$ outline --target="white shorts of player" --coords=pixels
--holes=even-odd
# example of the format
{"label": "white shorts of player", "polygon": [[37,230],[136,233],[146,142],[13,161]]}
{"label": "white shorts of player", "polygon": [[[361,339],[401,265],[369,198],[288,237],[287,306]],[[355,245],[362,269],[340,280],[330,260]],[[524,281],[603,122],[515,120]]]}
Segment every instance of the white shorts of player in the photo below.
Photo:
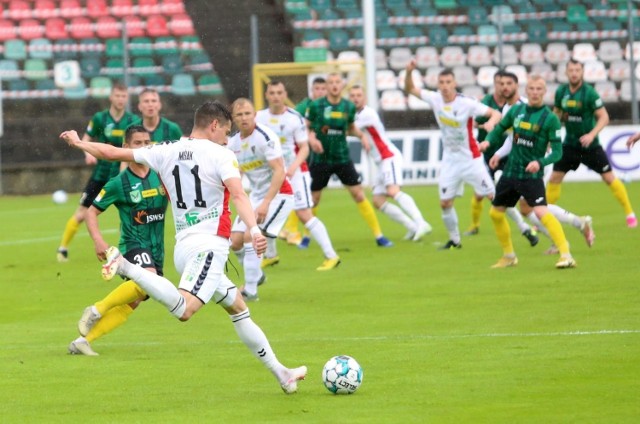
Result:
{"label": "white shorts of player", "polygon": [[[275,238],[277,236],[284,225],[290,213],[293,209],[294,202],[293,195],[289,194],[278,193],[271,202],[269,206],[266,218],[259,226],[267,236]],[[246,226],[239,216],[235,219],[231,232],[246,232]],[[251,204],[254,209],[258,207],[263,200],[250,197]]]}
{"label": "white shorts of player", "polygon": [[299,168],[289,180],[291,186],[294,193],[294,203],[293,210],[299,210],[311,208],[314,206],[311,194],[311,179],[309,171],[301,171]]}
{"label": "white shorts of player", "polygon": [[403,162],[401,157],[396,155],[383,160],[377,165],[376,174],[373,184],[372,191],[373,195],[386,195],[387,190],[386,188],[391,185],[403,186],[403,180],[402,174],[403,170]]}
{"label": "white shorts of player", "polygon": [[180,240],[176,244],[174,252],[174,260],[176,268],[181,275],[181,279],[178,287],[193,294],[206,304],[213,298],[215,302],[224,306],[229,306],[234,302],[237,292],[236,287],[224,273],[224,267],[228,257],[229,249],[229,239],[209,234],[191,234]]}
{"label": "white shorts of player", "polygon": [[448,200],[463,194],[463,182],[472,186],[476,194],[482,196],[487,196],[495,194],[495,185],[484,163],[484,158],[481,156],[475,159],[467,160],[450,161],[442,160],[439,178],[439,194],[441,200]]}

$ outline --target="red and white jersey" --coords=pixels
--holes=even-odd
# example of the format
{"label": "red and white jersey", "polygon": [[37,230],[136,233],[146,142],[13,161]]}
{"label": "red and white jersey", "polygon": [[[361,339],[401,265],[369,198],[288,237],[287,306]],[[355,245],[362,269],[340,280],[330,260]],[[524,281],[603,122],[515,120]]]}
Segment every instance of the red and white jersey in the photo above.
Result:
{"label": "red and white jersey", "polygon": [[[294,162],[299,149],[297,144],[304,143],[308,143],[308,131],[305,120],[298,112],[291,108],[286,108],[283,114],[274,114],[267,108],[257,112],[256,121],[270,128],[279,138],[286,167],[288,167]],[[303,172],[308,170],[306,161],[300,167]]]}
{"label": "red and white jersey", "polygon": [[356,112],[355,122],[355,126],[367,134],[372,142],[369,154],[374,161],[378,163],[385,159],[391,158],[395,156],[402,157],[401,151],[387,138],[385,129],[377,112],[372,108],[365,105],[361,110]]}
{"label": "red and white jersey", "polygon": [[134,160],[138,163],[148,166],[159,174],[170,199],[176,231],[176,240],[180,240],[191,234],[213,234],[225,238],[230,238],[231,223],[229,205],[229,193],[223,182],[231,178],[240,178],[237,159],[228,149],[209,140],[182,137],[178,142],[154,144],[148,147],[133,150]]}
{"label": "red and white jersey", "polygon": [[475,117],[485,115],[490,108],[475,99],[458,94],[451,103],[445,103],[441,93],[423,89],[421,92],[421,98],[431,105],[442,134],[443,154],[443,160],[449,157],[456,159],[470,159],[480,157],[481,153],[479,150],[477,141],[473,134],[473,122]]}
{"label": "red and white jersey", "polygon": [[[262,199],[267,193],[271,184],[273,173],[268,161],[280,159],[284,163],[282,151],[279,139],[273,131],[264,125],[258,123],[251,134],[243,139],[239,132],[229,139],[228,147],[235,155],[238,161],[240,169],[247,177],[249,181],[251,190],[251,197],[254,199]],[[290,184],[286,178],[280,189],[280,193],[289,194],[293,194]]]}

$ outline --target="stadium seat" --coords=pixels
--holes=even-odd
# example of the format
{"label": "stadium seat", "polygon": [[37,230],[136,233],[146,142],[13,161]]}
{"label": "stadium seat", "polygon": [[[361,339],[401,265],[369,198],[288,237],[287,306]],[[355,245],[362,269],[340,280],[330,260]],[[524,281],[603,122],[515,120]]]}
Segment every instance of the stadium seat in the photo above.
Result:
{"label": "stadium seat", "polygon": [[[626,81],[622,81],[620,91],[620,98],[622,101],[629,102],[631,101],[631,90],[632,92],[631,80],[624,80]],[[640,93],[640,81],[636,80],[635,83],[635,89],[636,93]]]}
{"label": "stadium seat", "polygon": [[15,60],[7,59],[2,59],[0,62],[0,75],[2,75],[2,80],[7,81],[20,79],[19,72],[18,64]]}
{"label": "stadium seat", "polygon": [[62,18],[53,17],[45,20],[45,37],[50,40],[58,40],[65,39],[69,37],[66,26],[66,21]]}
{"label": "stadium seat", "polygon": [[[405,97],[406,104],[409,109],[414,110],[430,110],[431,108],[429,104],[421,99],[418,98],[412,95]],[[400,99],[398,99],[399,103]]]}
{"label": "stadium seat", "polygon": [[179,55],[168,55],[162,57],[162,66],[165,73],[171,75],[180,73],[183,69],[182,61]]}
{"label": "stadium seat", "polygon": [[167,15],[184,14],[185,12],[184,4],[183,0],[161,0],[161,9],[164,14]]}
{"label": "stadium seat", "polygon": [[547,82],[555,82],[556,78],[556,73],[551,65],[543,61],[542,62],[534,63],[531,67],[530,75],[539,75]]}
{"label": "stadium seat", "polygon": [[75,41],[69,38],[65,39],[56,40],[53,46],[53,51],[54,59],[58,60],[76,59],[79,55],[77,45]]}
{"label": "stadium seat", "polygon": [[115,18],[111,16],[105,16],[97,18],[95,25],[96,31],[96,36],[100,38],[106,39],[111,38],[116,38],[121,36],[121,23]]}
{"label": "stadium seat", "polygon": [[24,0],[11,0],[8,4],[8,9],[6,14],[8,18],[12,19],[15,21],[30,18],[31,16],[31,4]]}
{"label": "stadium seat", "polygon": [[136,75],[142,77],[147,77],[155,74],[158,72],[155,68],[156,65],[154,61],[151,57],[138,57],[133,60],[131,72]]}
{"label": "stadium seat", "polygon": [[163,76],[158,74],[144,78],[144,85],[148,87],[151,87],[162,90],[166,84],[166,82]]}
{"label": "stadium seat", "polygon": [[591,60],[584,63],[584,80],[587,82],[592,84],[596,82],[607,81],[607,71],[604,63],[598,60]]}
{"label": "stadium seat", "polygon": [[210,95],[215,96],[224,94],[220,80],[219,76],[215,74],[207,74],[199,77],[197,81],[197,89],[198,93],[206,95]]}
{"label": "stadium seat", "polygon": [[105,41],[105,55],[108,57],[114,57],[121,58],[124,53],[123,40],[120,38],[111,38],[106,40]]}
{"label": "stadium seat", "polygon": [[478,69],[477,80],[478,85],[484,88],[488,88],[493,87],[494,81],[494,76],[496,72],[498,72],[499,68],[495,66],[487,65],[489,66],[482,66]]}
{"label": "stadium seat", "polygon": [[614,82],[610,81],[602,81],[596,83],[594,87],[600,96],[603,102],[608,103],[614,103],[619,101],[619,93]]}
{"label": "stadium seat", "polygon": [[47,73],[48,67],[46,62],[42,59],[27,59],[24,63],[25,78],[29,80],[38,80],[47,78]]}
{"label": "stadium seat", "polygon": [[94,98],[108,98],[110,94],[112,86],[112,81],[110,78],[102,76],[98,76],[91,78],[89,88],[90,96]]}
{"label": "stadium seat", "polygon": [[17,29],[14,24],[11,20],[0,19],[0,41],[12,40],[17,37]]}
{"label": "stadium seat", "polygon": [[121,17],[132,15],[134,11],[133,6],[133,0],[111,0],[111,6],[110,10],[112,15],[118,18],[123,18]]}
{"label": "stadium seat", "polygon": [[35,90],[44,91],[49,91],[58,90],[53,79],[49,78],[45,78],[45,79],[35,81]]}
{"label": "stadium seat", "polygon": [[547,42],[548,38],[547,37],[547,30],[546,26],[542,25],[538,22],[534,22],[528,26],[527,32],[527,36],[528,42],[533,43],[539,43],[543,44]]}
{"label": "stadium seat", "polygon": [[12,40],[7,40],[4,45],[4,58],[7,59],[19,60],[23,60],[27,58],[27,49],[25,41],[18,39]]}
{"label": "stadium seat", "polygon": [[559,33],[571,32],[574,30],[573,25],[563,20],[551,20],[551,26],[550,31],[553,32],[561,32]]}
{"label": "stadium seat", "polygon": [[559,84],[555,83],[547,83],[547,90],[543,98],[543,102],[547,105],[553,107],[555,100],[555,93],[557,90],[559,86]]}
{"label": "stadium seat", "polygon": [[379,40],[390,39],[394,39],[399,37],[400,36],[398,30],[394,28],[390,27],[378,27],[377,33],[377,37]]}
{"label": "stadium seat", "polygon": [[566,43],[562,42],[554,42],[547,45],[545,52],[545,58],[548,63],[555,65],[561,62],[566,61],[570,59],[571,54]]}
{"label": "stadium seat", "polygon": [[451,34],[453,36],[474,36],[476,33],[475,28],[469,25],[459,24],[454,27],[454,28]]}
{"label": "stadium seat", "polygon": [[336,9],[344,11],[345,10],[359,10],[359,3],[361,2],[354,0],[335,0],[335,4],[334,5]]}
{"label": "stadium seat", "polygon": [[86,12],[88,16],[94,19],[105,16],[109,16],[110,14],[108,6],[107,0],[93,0],[87,2]]}
{"label": "stadium seat", "polygon": [[107,60],[103,68],[101,73],[109,76],[113,78],[122,78],[124,75],[124,67],[122,59],[111,58]]}
{"label": "stadium seat", "polygon": [[74,99],[78,100],[87,98],[87,91],[86,84],[82,78],[79,83],[76,87],[63,89],[63,97],[67,99]]}
{"label": "stadium seat", "polygon": [[588,21],[586,22],[581,22],[576,24],[576,31],[581,33],[598,31],[598,27],[597,26],[594,22]]}
{"label": "stadium seat", "polygon": [[122,18],[122,21],[126,30],[128,38],[138,37],[142,37],[146,35],[146,24],[141,18],[136,15],[129,15]]}
{"label": "stadium seat", "polygon": [[567,14],[566,18],[568,22],[573,23],[584,23],[589,21],[589,16],[588,18],[586,7],[582,4],[572,4],[567,7]]}
{"label": "stadium seat", "polygon": [[147,15],[154,14],[159,12],[159,5],[158,0],[137,0],[138,10],[141,15]]}
{"label": "stadium seat", "polygon": [[69,26],[70,29],[69,34],[73,39],[82,40],[94,37],[93,22],[89,18],[85,17],[75,17],[70,20]]}
{"label": "stadium seat", "polygon": [[147,35],[151,37],[164,37],[169,35],[169,31],[165,17],[160,15],[152,15],[147,18]]}
{"label": "stadium seat", "polygon": [[389,67],[392,69],[397,71],[406,67],[409,61],[413,58],[413,54],[410,48],[404,47],[395,47],[390,50],[389,57]]}
{"label": "stadium seat", "polygon": [[491,65],[492,63],[492,58],[491,53],[488,46],[482,45],[471,45],[467,53],[467,60],[468,64],[472,66],[477,68],[482,66]]}
{"label": "stadium seat", "polygon": [[567,61],[562,61],[557,64],[556,72],[556,76],[558,83],[565,84],[563,83],[568,83],[568,78],[566,74],[566,71]]}
{"label": "stadium seat", "polygon": [[153,49],[153,44],[150,38],[146,37],[136,37],[132,38],[129,44],[129,49],[131,56],[135,57],[146,56],[152,56],[154,52]]}
{"label": "stadium seat", "polygon": [[463,87],[477,84],[476,83],[476,76],[473,70],[470,66],[463,65],[453,66],[453,72],[458,86]]}
{"label": "stadium seat", "polygon": [[584,62],[593,60],[597,60],[597,57],[593,43],[578,43],[573,46],[572,57],[574,59],[584,63]]}
{"label": "stadium seat", "polygon": [[80,40],[80,49],[82,57],[102,57],[105,49],[105,45],[98,38],[93,37]]}
{"label": "stadium seat", "polygon": [[485,45],[496,45],[498,38],[498,32],[497,28],[493,25],[488,25],[487,24],[478,26],[478,30],[477,34],[479,37],[479,43]]}
{"label": "stadium seat", "polygon": [[388,67],[387,57],[386,53],[384,49],[377,48],[375,51],[375,57],[376,69],[387,69]]}
{"label": "stadium seat", "polygon": [[451,68],[457,66],[466,65],[466,56],[461,46],[446,46],[441,50],[440,59],[443,66]]}
{"label": "stadium seat", "polygon": [[175,36],[182,36],[195,35],[195,31],[192,21],[188,14],[182,13],[184,14],[177,14],[172,16],[168,24],[169,31]]}
{"label": "stadium seat", "polygon": [[445,9],[454,9],[458,7],[456,0],[434,0],[434,7],[440,11],[444,10]]}
{"label": "stadium seat", "polygon": [[468,24],[476,26],[481,25],[487,23],[488,19],[487,13],[486,9],[482,6],[473,6],[468,8]]}
{"label": "stadium seat", "polygon": [[397,78],[395,73],[391,70],[386,69],[384,70],[376,70],[376,87],[379,91],[393,89],[397,89],[398,87]]}
{"label": "stadium seat", "polygon": [[424,79],[425,85],[429,89],[436,89],[438,85],[438,79],[439,73],[445,68],[441,66],[430,66],[426,71]]}
{"label": "stadium seat", "polygon": [[96,57],[83,57],[79,63],[81,71],[81,76],[87,78],[91,78],[100,75],[102,71],[102,67],[100,59]]}
{"label": "stadium seat", "polygon": [[[639,57],[640,59],[640,41],[634,41],[633,46],[633,48],[634,60],[638,60]],[[630,52],[631,54],[629,42],[627,43],[625,47],[625,53],[624,57],[626,60],[630,60]]]}
{"label": "stadium seat", "polygon": [[178,42],[175,37],[169,36],[165,36],[156,38],[154,45],[154,50],[157,55],[161,56],[178,54],[179,50],[179,46]]}
{"label": "stadium seat", "polygon": [[[412,73],[412,80],[415,88],[420,89],[424,88],[425,86],[422,76],[419,70],[414,69]],[[404,69],[398,73],[397,80],[397,88],[404,89],[406,70]]]}
{"label": "stadium seat", "polygon": [[195,95],[196,92],[195,83],[192,75],[179,73],[180,74],[173,75],[172,79],[171,90],[174,94],[182,96],[186,96]]}
{"label": "stadium seat", "polygon": [[213,70],[213,66],[210,59],[208,54],[205,52],[189,56],[185,56],[186,63],[188,66],[189,71],[196,73],[203,72],[209,72]]}
{"label": "stadium seat", "polygon": [[329,45],[330,49],[337,52],[342,50],[349,49],[349,34],[345,30],[339,29],[334,29],[329,32]]}
{"label": "stadium seat", "polygon": [[512,44],[504,44],[502,47],[502,52],[500,55],[500,50],[498,46],[495,47],[493,53],[493,61],[497,66],[501,66],[514,65],[519,63],[519,55],[514,45]]}
{"label": "stadium seat", "polygon": [[521,46],[520,53],[520,63],[521,63],[527,66],[530,66],[536,63],[544,62],[544,54],[542,48],[540,44],[532,43],[526,43]]}
{"label": "stadium seat", "polygon": [[338,20],[342,18],[342,16],[336,11],[331,8],[326,8],[328,9],[322,9],[316,10],[317,18],[320,20],[329,21]]}
{"label": "stadium seat", "polygon": [[417,65],[419,69],[425,69],[431,66],[437,66],[440,64],[439,59],[439,55],[438,51],[435,47],[431,46],[422,46],[417,48],[415,56]]}
{"label": "stadium seat", "polygon": [[514,24],[514,18],[513,11],[510,6],[506,5],[496,5],[491,8],[491,12],[490,17],[491,22],[497,25],[500,19],[502,22],[503,26],[510,25]]}
{"label": "stadium seat", "polygon": [[625,24],[624,29],[622,23],[614,19],[610,18],[605,18],[593,17],[595,23],[599,26],[600,30],[605,31],[620,31],[627,28]]}
{"label": "stadium seat", "polygon": [[387,90],[383,91],[380,97],[380,105],[382,110],[389,111],[403,111],[407,109],[406,99],[402,90]]}
{"label": "stadium seat", "polygon": [[196,35],[192,35],[188,36],[184,36],[180,38],[179,44],[181,53],[186,55],[199,54],[204,52],[198,36]]}
{"label": "stadium seat", "polygon": [[468,97],[474,98],[478,100],[482,100],[483,96],[484,98],[485,93],[483,88],[477,85],[469,85],[462,88],[462,94]]}
{"label": "stadium seat", "polygon": [[597,55],[598,59],[606,63],[609,63],[615,60],[621,60],[623,57],[623,51],[621,47],[619,42],[615,40],[604,40],[600,42],[599,47],[597,51]]}
{"label": "stadium seat", "polygon": [[630,71],[630,64],[627,60],[621,59],[619,60],[615,60],[610,63],[609,67],[608,76],[609,80],[615,82],[619,82],[630,79],[631,72]]}
{"label": "stadium seat", "polygon": [[[53,50],[51,42],[45,38],[39,38],[30,41],[28,48],[29,55],[31,58],[42,59],[53,59]],[[5,45],[5,52],[6,50],[6,43]]]}
{"label": "stadium seat", "polygon": [[518,79],[520,85],[526,84],[527,79],[528,75],[526,68],[522,65],[516,64],[514,65],[509,65],[505,67],[505,71],[510,72],[516,75]]}
{"label": "stadium seat", "polygon": [[60,11],[60,17],[68,19],[73,18],[80,17],[85,15],[85,10],[81,5],[79,0],[60,0],[58,8]]}
{"label": "stadium seat", "polygon": [[45,30],[43,25],[38,20],[34,19],[22,19],[19,24],[18,30],[20,38],[24,40],[30,40],[40,38],[44,35]]}
{"label": "stadium seat", "polygon": [[15,79],[17,80],[12,80],[8,82],[8,91],[15,92],[28,91],[30,88],[29,82],[27,80],[23,79]]}
{"label": "stadium seat", "polygon": [[428,31],[429,45],[436,47],[443,47],[448,45],[448,31],[445,27],[435,24],[437,25],[431,25]]}
{"label": "stadium seat", "polygon": [[35,0],[33,7],[32,14],[31,16],[38,19],[46,19],[51,18],[56,16],[59,12],[57,8],[56,1],[52,0]]}

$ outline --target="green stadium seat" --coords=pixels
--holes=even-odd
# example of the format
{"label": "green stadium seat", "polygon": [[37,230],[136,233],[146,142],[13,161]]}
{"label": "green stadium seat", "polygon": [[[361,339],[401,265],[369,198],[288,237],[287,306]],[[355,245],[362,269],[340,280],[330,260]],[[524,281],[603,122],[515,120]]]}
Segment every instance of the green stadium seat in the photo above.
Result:
{"label": "green stadium seat", "polygon": [[476,34],[475,30],[469,25],[459,24],[455,26],[453,30],[452,35],[457,36],[471,36]]}
{"label": "green stadium seat", "polygon": [[303,33],[303,41],[310,41],[321,40],[325,39],[325,37],[323,33],[317,30],[305,30]]}
{"label": "green stadium seat", "polygon": [[362,16],[362,12],[358,9],[343,9],[342,12],[344,19],[354,19],[361,18]]}
{"label": "green stadium seat", "polygon": [[480,2],[477,0],[457,0],[457,3],[459,7],[464,8],[476,7],[478,6]]}
{"label": "green stadium seat", "polygon": [[324,10],[329,9],[332,7],[331,1],[329,0],[309,0],[309,7],[314,10],[316,11],[320,11]]}
{"label": "green stadium seat", "polygon": [[491,9],[491,20],[497,25],[498,20],[500,19],[504,25],[509,25],[515,23],[513,15],[513,11],[511,7],[507,5],[502,5],[498,6],[493,6]]}
{"label": "green stadium seat", "polygon": [[25,78],[29,80],[38,80],[47,78],[47,72],[48,68],[47,64],[44,59],[27,59],[24,63]]}
{"label": "green stadium seat", "polygon": [[23,79],[15,79],[17,80],[12,80],[8,82],[8,91],[12,91],[17,92],[22,91],[26,91],[30,90],[30,86],[27,80]]}
{"label": "green stadium seat", "polygon": [[91,78],[100,75],[102,66],[100,59],[96,57],[83,57],[79,63],[82,77]]}
{"label": "green stadium seat", "polygon": [[581,4],[573,4],[567,7],[567,21],[571,23],[582,23],[589,22],[589,18],[585,6]]}
{"label": "green stadium seat", "polygon": [[91,78],[89,86],[90,88],[90,93],[91,97],[96,98],[108,98],[110,94],[112,86],[112,81],[110,78],[101,76]]}
{"label": "green stadium seat", "polygon": [[429,45],[437,47],[443,47],[448,45],[448,38],[449,34],[446,28],[440,25],[434,24],[429,28],[428,33],[429,41]]}
{"label": "green stadium seat", "polygon": [[547,31],[546,26],[542,25],[538,23],[534,23],[529,25],[527,32],[528,38],[528,42],[533,43],[537,43],[544,44],[548,41],[547,36]]}
{"label": "green stadium seat", "polygon": [[345,50],[349,48],[349,34],[345,30],[339,29],[335,29],[330,31],[329,36],[329,48],[334,51],[340,51]]}
{"label": "green stadium seat", "polygon": [[53,58],[57,60],[76,59],[79,55],[78,51],[73,51],[76,45],[76,41],[69,39],[62,39],[56,41],[53,46],[54,50],[53,54]]}
{"label": "green stadium seat", "polygon": [[411,25],[402,27],[402,29],[404,37],[422,37],[425,35],[420,26],[416,26]]}
{"label": "green stadium seat", "polygon": [[307,0],[286,0],[284,3],[284,7],[285,11],[291,14],[295,14],[303,12],[308,12],[308,7]]}
{"label": "green stadium seat", "polygon": [[132,68],[131,72],[136,75],[141,77],[145,77],[153,75],[157,73],[157,72],[154,68],[156,65],[154,61],[151,57],[138,57],[133,60]]}
{"label": "green stadium seat", "polygon": [[7,59],[19,60],[23,60],[27,58],[27,50],[25,41],[20,39],[14,39],[12,40],[7,40],[4,44],[4,58]]}
{"label": "green stadium seat", "polygon": [[[536,13],[537,9],[532,4],[528,3],[523,4],[519,5],[514,8],[514,13],[522,14],[531,13]],[[539,24],[539,19],[533,15],[525,18],[521,18],[517,21],[522,24],[527,23],[531,23],[533,22]]]}
{"label": "green stadium seat", "polygon": [[197,83],[197,89],[200,94],[211,95],[215,96],[224,94],[220,80],[219,76],[215,74],[207,74],[199,77]]}
{"label": "green stadium seat", "polygon": [[[619,4],[617,5],[618,15],[618,20],[625,22],[625,23],[628,22],[628,10],[626,2],[623,4]],[[636,16],[637,11],[637,7],[632,3],[632,16]]]}
{"label": "green stadium seat", "polygon": [[2,78],[3,81],[9,81],[13,80],[20,79],[18,72],[19,70],[17,61],[10,59],[2,59],[0,62],[0,73],[3,75]]}
{"label": "green stadium seat", "polygon": [[204,51],[200,53],[186,57],[186,62],[190,67],[190,72],[195,73],[206,72],[210,72],[213,67],[209,55]]}
{"label": "green stadium seat", "polygon": [[180,73],[173,75],[172,79],[171,90],[174,94],[182,96],[186,96],[195,95],[196,91],[194,80],[192,75]]}
{"label": "green stadium seat", "polygon": [[389,14],[395,17],[409,17],[414,16],[414,11],[405,6],[400,6],[402,7],[396,7],[389,9]]}
{"label": "green stadium seat", "polygon": [[105,40],[105,55],[108,57],[120,58],[123,56],[124,50],[123,42],[121,38],[114,38]]}
{"label": "green stadium seat", "polygon": [[148,56],[152,56],[154,52],[153,49],[153,45],[151,39],[147,37],[135,37],[130,40],[129,49],[132,57]]}
{"label": "green stadium seat", "polygon": [[128,74],[127,77],[128,80],[127,85],[129,87],[139,87],[143,84],[141,84],[141,79],[140,77],[136,75]]}
{"label": "green stadium seat", "polygon": [[165,78],[161,75],[158,74],[144,78],[144,85],[147,87],[161,87],[166,85],[166,83]]}
{"label": "green stadium seat", "polygon": [[336,10],[332,9],[326,9],[324,10],[318,11],[318,18],[321,20],[335,20],[342,19],[342,17]]}
{"label": "green stadium seat", "polygon": [[551,24],[550,31],[555,32],[569,32],[573,31],[573,27],[570,23],[561,21],[553,21]]}
{"label": "green stadium seat", "polygon": [[339,10],[344,11],[342,12],[349,10],[356,10],[360,11],[359,1],[355,0],[335,0],[335,2],[334,7]]}
{"label": "green stadium seat", "polygon": [[488,19],[486,8],[481,6],[471,6],[468,10],[468,21],[470,25],[474,25],[476,26],[481,25],[487,23]]}
{"label": "green stadium seat", "polygon": [[433,5],[431,0],[408,0],[408,5],[413,8],[416,9],[423,7],[432,7],[432,5]]}
{"label": "green stadium seat", "polygon": [[53,90],[57,89],[56,85],[54,80],[50,78],[46,78],[41,80],[37,80],[35,83],[35,90]]}
{"label": "green stadium seat", "polygon": [[155,54],[161,56],[170,55],[174,55],[179,53],[178,46],[179,48],[178,42],[175,37],[169,36],[165,36],[163,37],[159,37],[155,39],[155,43],[154,48]]}
{"label": "green stadium seat", "polygon": [[176,74],[182,72],[183,67],[180,55],[168,55],[162,57],[162,66],[165,73],[171,75]]}
{"label": "green stadium seat", "polygon": [[420,6],[422,7],[416,9],[416,14],[423,17],[436,16],[439,14],[438,10],[430,6]]}
{"label": "green stadium seat", "polygon": [[[486,7],[490,8],[494,6],[499,6],[504,4],[504,1],[502,0],[482,0],[482,5]],[[554,0],[550,0],[552,1]]]}
{"label": "green stadium seat", "polygon": [[454,9],[458,7],[456,0],[434,0],[434,7],[439,10],[448,9]]}
{"label": "green stadium seat", "polygon": [[67,88],[63,89],[63,94],[64,98],[69,99],[86,99],[87,95],[86,84],[82,78],[77,86],[72,88]]}
{"label": "green stadium seat", "polygon": [[395,29],[391,27],[384,27],[382,28],[378,28],[377,34],[377,38],[379,39],[383,39],[398,38],[399,36],[398,30]]}
{"label": "green stadium seat", "polygon": [[598,30],[597,26],[594,22],[588,21],[586,22],[581,22],[576,24],[576,30],[580,32],[587,32],[596,31]]}
{"label": "green stadium seat", "polygon": [[498,32],[497,28],[493,25],[479,25],[477,34],[481,37],[478,44],[485,45],[493,45],[497,44]]}
{"label": "green stadium seat", "polygon": [[201,46],[199,36],[185,36],[180,38],[180,49],[183,54],[188,55],[199,54],[204,51]]}
{"label": "green stadium seat", "polygon": [[522,28],[519,24],[515,23],[511,23],[513,24],[508,24],[503,26],[503,34],[518,34],[523,32]]}
{"label": "green stadium seat", "polygon": [[[538,6],[553,5],[555,6],[555,0],[531,0],[534,5]],[[557,9],[557,6],[556,7]]]}
{"label": "green stadium seat", "polygon": [[109,76],[113,78],[122,78],[124,75],[124,71],[123,67],[124,67],[122,59],[112,58],[106,61],[104,69],[104,73]]}
{"label": "green stadium seat", "polygon": [[53,59],[52,43],[47,39],[41,38],[30,40],[29,47],[29,54],[31,58],[38,59]]}
{"label": "green stadium seat", "polygon": [[81,51],[80,53],[82,57],[103,57],[103,43],[97,38],[92,37],[90,38],[81,39],[80,44]]}

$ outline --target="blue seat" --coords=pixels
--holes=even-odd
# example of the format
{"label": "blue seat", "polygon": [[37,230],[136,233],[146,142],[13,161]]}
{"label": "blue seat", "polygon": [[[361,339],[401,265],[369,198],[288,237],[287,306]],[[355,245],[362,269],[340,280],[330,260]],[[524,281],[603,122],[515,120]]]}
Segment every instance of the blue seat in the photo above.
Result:
{"label": "blue seat", "polygon": [[79,66],[80,64],[81,74],[83,77],[90,78],[101,75],[102,64],[99,58],[95,57],[85,57],[80,60]]}
{"label": "blue seat", "polygon": [[8,81],[20,79],[18,70],[19,72],[18,64],[15,60],[9,59],[2,59],[0,62],[0,80]]}
{"label": "blue seat", "polygon": [[76,87],[63,89],[63,94],[64,98],[69,99],[87,99],[87,91],[86,84],[82,78],[79,83]]}
{"label": "blue seat", "polygon": [[7,40],[4,45],[4,58],[7,59],[19,60],[23,60],[27,58],[27,50],[25,41],[18,39],[14,39],[12,40]]}
{"label": "blue seat", "polygon": [[30,41],[28,50],[31,58],[38,59],[44,59],[48,60],[53,58],[53,48],[51,43],[48,39],[42,38],[38,38]]}
{"label": "blue seat", "polygon": [[182,96],[186,96],[195,95],[196,91],[194,80],[192,75],[179,73],[172,76],[172,80],[171,89],[174,94]]}
{"label": "blue seat", "polygon": [[448,45],[448,37],[449,35],[447,30],[445,27],[438,25],[432,25],[428,32],[429,41],[429,45],[437,47],[443,47]]}

